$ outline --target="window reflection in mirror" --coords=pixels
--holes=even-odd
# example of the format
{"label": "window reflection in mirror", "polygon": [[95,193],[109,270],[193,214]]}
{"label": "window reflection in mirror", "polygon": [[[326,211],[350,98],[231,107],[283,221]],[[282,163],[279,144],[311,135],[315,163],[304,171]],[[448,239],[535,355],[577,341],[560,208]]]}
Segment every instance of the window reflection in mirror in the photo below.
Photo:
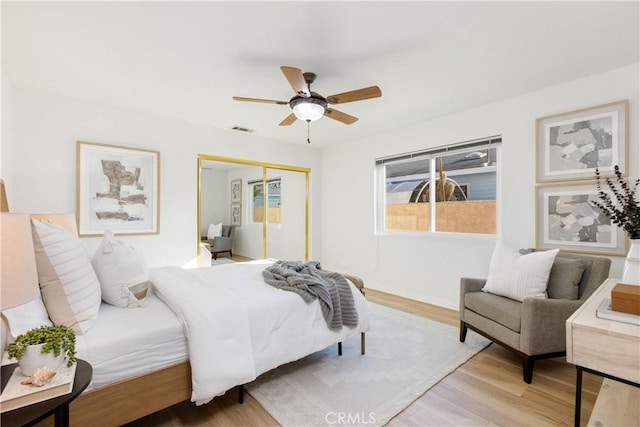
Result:
{"label": "window reflection in mirror", "polygon": [[[281,178],[267,179],[266,187],[267,189],[266,195],[267,203],[267,215],[266,220],[267,224],[280,224],[281,198]],[[265,197],[264,184],[262,180],[257,180],[248,182],[251,196],[251,218],[254,223],[262,223],[264,220],[264,214],[265,210],[264,203]]]}

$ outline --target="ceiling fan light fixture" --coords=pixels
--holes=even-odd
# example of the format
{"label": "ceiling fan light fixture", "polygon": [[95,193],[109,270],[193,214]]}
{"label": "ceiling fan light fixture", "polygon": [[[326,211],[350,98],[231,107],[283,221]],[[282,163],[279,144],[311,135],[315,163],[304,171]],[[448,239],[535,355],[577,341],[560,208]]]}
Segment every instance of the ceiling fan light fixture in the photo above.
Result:
{"label": "ceiling fan light fixture", "polygon": [[295,116],[299,119],[305,121],[316,121],[324,115],[326,106],[327,105],[326,100],[312,96],[308,98],[296,97],[289,102]]}
{"label": "ceiling fan light fixture", "polygon": [[308,123],[319,119],[324,115],[333,120],[349,125],[357,122],[358,118],[329,107],[328,104],[340,104],[380,97],[382,94],[378,86],[372,86],[332,95],[325,97],[311,90],[311,84],[315,82],[316,74],[311,72],[303,72],[298,68],[287,66],[280,66],[281,70],[296,95],[288,101],[233,96],[233,100],[284,105],[288,105],[293,110],[279,124],[279,126],[290,126],[298,119]]}

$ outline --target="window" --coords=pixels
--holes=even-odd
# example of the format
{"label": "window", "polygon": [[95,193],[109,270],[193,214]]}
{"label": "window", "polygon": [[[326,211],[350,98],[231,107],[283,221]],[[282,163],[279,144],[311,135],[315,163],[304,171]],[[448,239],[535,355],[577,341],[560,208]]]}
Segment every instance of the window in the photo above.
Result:
{"label": "window", "polygon": [[[267,223],[272,224],[280,224],[281,190],[281,178],[267,179]],[[257,223],[262,223],[264,218],[264,201],[265,197],[264,192],[264,185],[262,180],[257,181],[250,181],[249,184],[251,190],[252,222]]]}
{"label": "window", "polygon": [[[384,158],[376,160],[377,185],[377,232],[396,231],[446,232],[480,234],[496,234],[497,198],[497,175],[498,153],[501,142],[500,136],[486,139]],[[433,199],[437,203],[429,203]]]}

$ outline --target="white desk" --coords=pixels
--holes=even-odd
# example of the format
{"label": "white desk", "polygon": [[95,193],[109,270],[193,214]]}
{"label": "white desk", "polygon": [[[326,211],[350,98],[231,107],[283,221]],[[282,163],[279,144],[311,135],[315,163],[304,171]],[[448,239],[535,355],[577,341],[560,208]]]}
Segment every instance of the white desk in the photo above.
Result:
{"label": "white desk", "polygon": [[640,326],[600,318],[596,317],[596,310],[603,299],[611,297],[611,290],[620,279],[608,279],[594,293],[566,322],[567,356],[567,361],[577,366],[575,425],[580,426],[580,413],[582,381],[582,372],[586,371],[633,386],[640,387]]}

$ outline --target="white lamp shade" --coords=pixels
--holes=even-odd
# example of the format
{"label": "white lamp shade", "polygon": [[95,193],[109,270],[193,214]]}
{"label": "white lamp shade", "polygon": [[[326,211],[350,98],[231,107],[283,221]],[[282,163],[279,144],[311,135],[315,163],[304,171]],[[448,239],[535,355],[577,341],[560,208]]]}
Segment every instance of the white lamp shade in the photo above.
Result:
{"label": "white lamp shade", "polygon": [[296,117],[301,120],[308,121],[313,121],[317,120],[323,116],[326,109],[321,105],[317,103],[309,102],[299,102],[293,107],[293,111]]}
{"label": "white lamp shade", "polygon": [[29,214],[0,213],[0,285],[1,291],[0,296],[2,309],[13,307],[26,303],[40,296],[35,256],[32,235],[30,218]]}

